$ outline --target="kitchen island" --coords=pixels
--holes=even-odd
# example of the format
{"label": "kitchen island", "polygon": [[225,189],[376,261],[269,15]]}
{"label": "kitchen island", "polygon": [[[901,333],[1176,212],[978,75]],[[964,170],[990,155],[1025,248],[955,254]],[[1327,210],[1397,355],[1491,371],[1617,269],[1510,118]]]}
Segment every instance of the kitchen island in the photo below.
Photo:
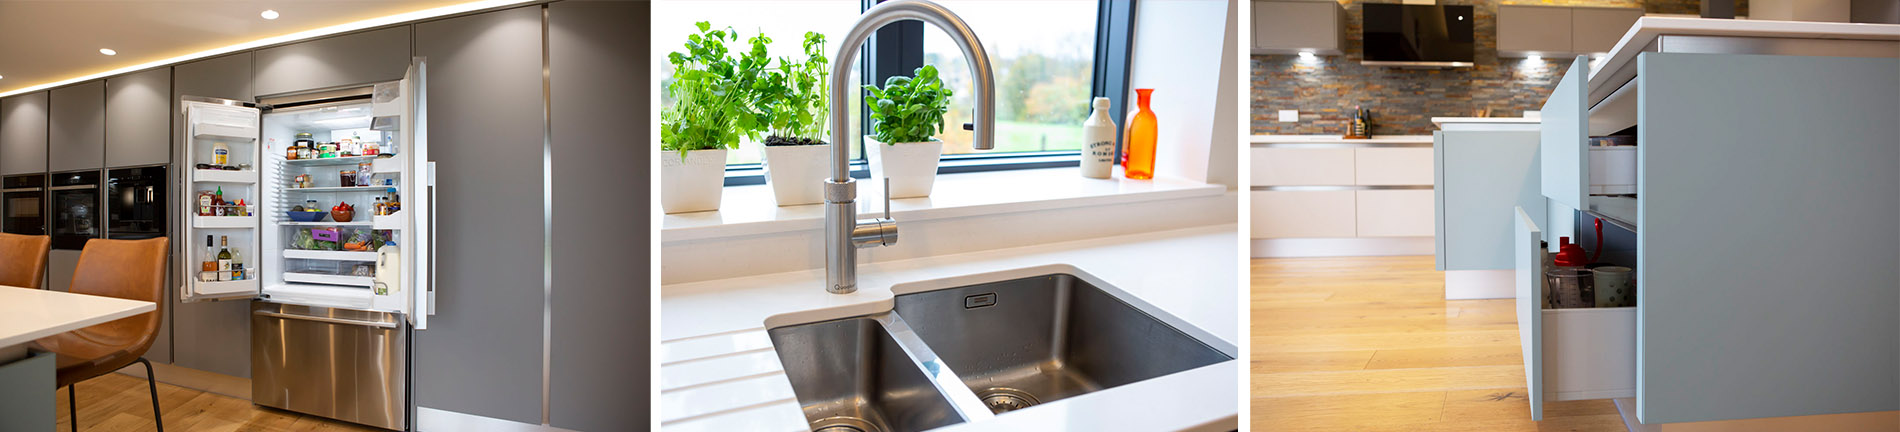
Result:
{"label": "kitchen island", "polygon": [[[1235,224],[1211,226],[865,264],[860,265],[858,292],[846,295],[825,293],[823,269],[666,285],[662,286],[658,360],[661,364],[659,420],[668,431],[804,431],[809,427],[766,331],[767,318],[805,322],[890,310],[893,285],[943,278],[1052,265],[1068,265],[1095,276],[1229,344],[1239,345],[1241,300],[1236,288],[1241,258]],[[983,421],[954,425],[942,430],[1231,430],[1238,427],[1241,361],[1234,360],[1051,402]]]}
{"label": "kitchen island", "polygon": [[27,345],[34,340],[156,310],[156,303],[28,288],[0,286],[0,430],[51,430],[55,423],[55,382],[54,355],[50,353],[28,353]]}

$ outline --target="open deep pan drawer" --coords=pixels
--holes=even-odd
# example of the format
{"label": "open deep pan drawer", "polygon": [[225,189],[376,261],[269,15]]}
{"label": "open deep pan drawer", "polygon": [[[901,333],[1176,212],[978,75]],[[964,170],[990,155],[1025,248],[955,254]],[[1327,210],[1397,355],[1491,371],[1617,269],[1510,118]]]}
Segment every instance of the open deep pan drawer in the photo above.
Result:
{"label": "open deep pan drawer", "polygon": [[1637,308],[1633,307],[1576,309],[1545,309],[1543,298],[1543,248],[1539,245],[1543,235],[1537,222],[1520,207],[1515,209],[1516,308],[1529,398],[1533,420],[1542,420],[1544,402],[1635,397],[1636,393]]}

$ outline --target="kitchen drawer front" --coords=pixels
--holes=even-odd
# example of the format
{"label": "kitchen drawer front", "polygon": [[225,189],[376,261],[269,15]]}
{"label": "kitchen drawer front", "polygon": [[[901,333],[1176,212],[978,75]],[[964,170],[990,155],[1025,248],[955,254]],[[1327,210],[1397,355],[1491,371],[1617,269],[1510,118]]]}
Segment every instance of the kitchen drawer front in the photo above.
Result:
{"label": "kitchen drawer front", "polygon": [[1356,236],[1355,217],[1355,191],[1349,190],[1330,191],[1251,191],[1251,230],[1253,238],[1347,238]]}
{"label": "kitchen drawer front", "polygon": [[1414,148],[1357,148],[1354,155],[1355,171],[1355,184],[1384,186],[1393,185],[1432,185],[1434,181],[1434,160],[1433,149],[1429,147],[1418,147]]}
{"label": "kitchen drawer front", "polygon": [[1435,235],[1435,200],[1434,191],[1427,189],[1413,190],[1355,190],[1357,236],[1362,237],[1428,237]]}
{"label": "kitchen drawer front", "polygon": [[1354,185],[1354,149],[1347,148],[1251,148],[1252,176],[1251,186],[1291,186]]}
{"label": "kitchen drawer front", "polygon": [[1541,310],[1544,388],[1542,394],[1546,401],[1562,401],[1635,397],[1636,383],[1636,307],[1616,308],[1564,309]]}

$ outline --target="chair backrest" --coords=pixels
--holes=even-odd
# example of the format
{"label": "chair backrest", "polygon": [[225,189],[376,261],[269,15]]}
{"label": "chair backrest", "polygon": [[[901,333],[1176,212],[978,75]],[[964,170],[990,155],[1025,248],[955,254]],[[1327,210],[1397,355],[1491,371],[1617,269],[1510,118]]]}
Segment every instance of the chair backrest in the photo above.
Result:
{"label": "chair backrest", "polygon": [[51,237],[42,235],[38,236],[0,233],[0,285],[26,288],[43,289]]}
{"label": "chair backrest", "polygon": [[164,289],[165,267],[168,237],[142,240],[120,240],[92,239],[87,242],[77,264],[69,291],[73,293],[155,302],[159,306],[156,311],[91,327],[86,330],[109,334],[110,339],[129,341],[128,351],[141,355],[148,349],[156,338],[165,308]]}

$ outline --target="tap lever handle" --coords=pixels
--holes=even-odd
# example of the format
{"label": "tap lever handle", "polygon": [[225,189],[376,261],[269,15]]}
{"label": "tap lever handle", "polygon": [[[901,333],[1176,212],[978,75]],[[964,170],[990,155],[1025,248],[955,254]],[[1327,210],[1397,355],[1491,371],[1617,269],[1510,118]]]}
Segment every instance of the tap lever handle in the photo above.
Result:
{"label": "tap lever handle", "polygon": [[888,177],[884,177],[883,188],[884,202],[883,206],[884,218],[888,220],[892,219],[891,212],[891,179]]}

